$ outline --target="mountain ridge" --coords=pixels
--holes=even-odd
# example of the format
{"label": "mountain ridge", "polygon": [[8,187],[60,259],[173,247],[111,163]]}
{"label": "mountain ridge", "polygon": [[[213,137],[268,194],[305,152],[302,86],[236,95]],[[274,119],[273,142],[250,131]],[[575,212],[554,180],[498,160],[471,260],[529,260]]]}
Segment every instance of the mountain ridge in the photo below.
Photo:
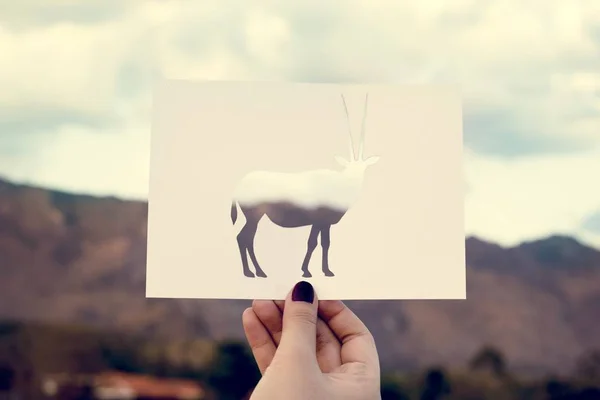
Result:
{"label": "mountain ridge", "polygon": [[[168,337],[243,338],[240,315],[249,302],[238,300],[174,300],[145,298],[145,271],[147,203],[139,200],[124,200],[114,197],[73,194],[0,180],[0,318],[88,324],[105,328]],[[600,251],[574,238],[560,235],[550,236],[507,248],[470,235],[465,240],[467,255],[467,301],[349,301],[348,305],[363,319],[376,338],[383,368],[416,368],[424,365],[449,363],[464,364],[482,346],[492,344],[502,350],[514,368],[542,372],[569,370],[578,356],[600,345]]]}
{"label": "mountain ridge", "polygon": [[[94,200],[107,200],[126,203],[135,203],[147,205],[147,200],[139,199],[132,199],[124,197],[112,195],[100,195],[52,188],[48,186],[36,185],[32,183],[16,183],[0,175],[0,191],[3,186],[15,189],[21,188],[46,191],[57,198],[74,198]],[[549,241],[569,241],[577,245],[588,249],[600,254],[600,249],[591,244],[585,243],[582,239],[571,235],[561,234],[550,234],[546,236],[541,236],[535,239],[526,240],[512,246],[504,246],[493,241],[493,239],[484,238],[473,234],[469,234],[464,237],[467,243],[471,241],[494,246],[504,250],[514,249],[522,246],[543,244]]]}

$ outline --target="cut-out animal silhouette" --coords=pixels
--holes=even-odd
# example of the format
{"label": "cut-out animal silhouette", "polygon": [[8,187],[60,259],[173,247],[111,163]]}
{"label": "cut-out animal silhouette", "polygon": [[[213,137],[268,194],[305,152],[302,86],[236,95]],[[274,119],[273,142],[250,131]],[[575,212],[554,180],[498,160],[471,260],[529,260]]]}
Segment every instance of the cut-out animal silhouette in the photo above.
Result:
{"label": "cut-out animal silhouette", "polygon": [[235,190],[231,207],[231,218],[234,226],[238,215],[237,204],[245,216],[246,222],[238,234],[237,239],[244,275],[251,278],[255,276],[249,267],[248,256],[254,265],[257,277],[267,277],[260,266],[254,251],[254,241],[259,222],[265,214],[275,224],[281,227],[288,228],[311,226],[306,252],[301,269],[304,277],[311,277],[309,270],[309,262],[318,242],[319,235],[322,249],[322,270],[325,276],[331,277],[335,275],[329,267],[328,257],[330,245],[330,232],[331,226],[338,223],[357,199],[362,187],[365,172],[368,166],[375,164],[379,159],[378,155],[364,159],[365,126],[368,100],[368,93],[365,99],[363,118],[357,157],[355,153],[345,97],[341,96],[348,124],[349,142],[349,161],[337,155],[335,160],[344,168],[339,171],[323,169],[292,173],[261,171],[250,172],[240,180]]}

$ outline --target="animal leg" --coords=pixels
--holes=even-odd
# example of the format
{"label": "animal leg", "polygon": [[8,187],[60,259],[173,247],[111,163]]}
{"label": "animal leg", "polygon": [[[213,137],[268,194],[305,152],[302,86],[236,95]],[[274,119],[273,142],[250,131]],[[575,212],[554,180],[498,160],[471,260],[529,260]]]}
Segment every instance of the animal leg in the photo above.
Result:
{"label": "animal leg", "polygon": [[302,265],[303,277],[312,277],[311,273],[310,273],[308,268],[312,254],[317,246],[317,240],[320,230],[314,225],[312,225],[307,244],[307,251]]}
{"label": "animal leg", "polygon": [[320,239],[322,250],[322,270],[325,276],[329,277],[333,277],[334,273],[329,269],[328,255],[330,244],[330,225],[325,225],[327,226],[322,227],[320,233]]}
{"label": "animal leg", "polygon": [[264,214],[264,213],[260,211],[260,208],[240,206],[246,218],[246,226],[248,226],[247,237],[245,237],[245,242],[249,257],[253,264],[256,272],[256,276],[261,277],[268,277],[265,273],[261,268],[256,257],[254,249],[254,241],[256,233],[258,228],[258,224]]}
{"label": "animal leg", "polygon": [[251,241],[251,243],[248,248],[248,253],[253,264],[254,264],[256,272],[256,276],[266,278],[267,276],[263,270],[261,268],[257,260],[254,250],[254,237],[256,232],[256,228],[255,227]]}
{"label": "animal leg", "polygon": [[241,258],[243,268],[243,272],[245,276],[251,278],[256,277],[249,267],[247,249],[248,249],[254,235],[253,230],[255,233],[256,227],[251,226],[253,225],[246,220],[246,223],[240,231],[237,236],[237,240]]}

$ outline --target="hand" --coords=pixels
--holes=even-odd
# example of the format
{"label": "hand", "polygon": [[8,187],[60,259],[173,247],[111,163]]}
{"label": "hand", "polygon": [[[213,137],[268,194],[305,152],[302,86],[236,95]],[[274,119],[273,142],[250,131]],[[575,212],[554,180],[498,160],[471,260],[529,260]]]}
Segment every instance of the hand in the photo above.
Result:
{"label": "hand", "polygon": [[252,395],[251,400],[287,399],[292,400],[380,400],[380,370],[378,356],[374,340],[370,332],[357,316],[340,301],[317,301],[313,286],[306,282],[299,282],[284,301],[254,301],[251,308],[246,309],[243,315],[243,324],[246,336],[260,370],[263,375]]}

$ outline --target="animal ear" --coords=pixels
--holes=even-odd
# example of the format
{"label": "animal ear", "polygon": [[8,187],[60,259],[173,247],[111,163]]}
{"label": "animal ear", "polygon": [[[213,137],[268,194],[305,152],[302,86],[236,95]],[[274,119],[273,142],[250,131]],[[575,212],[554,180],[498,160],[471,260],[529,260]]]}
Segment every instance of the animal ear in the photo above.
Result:
{"label": "animal ear", "polygon": [[372,165],[376,163],[380,160],[380,157],[378,156],[371,156],[365,160],[365,163],[368,165]]}
{"label": "animal ear", "polygon": [[346,167],[349,163],[347,160],[340,156],[337,156],[336,154],[335,158],[336,162],[342,166],[342,167]]}

